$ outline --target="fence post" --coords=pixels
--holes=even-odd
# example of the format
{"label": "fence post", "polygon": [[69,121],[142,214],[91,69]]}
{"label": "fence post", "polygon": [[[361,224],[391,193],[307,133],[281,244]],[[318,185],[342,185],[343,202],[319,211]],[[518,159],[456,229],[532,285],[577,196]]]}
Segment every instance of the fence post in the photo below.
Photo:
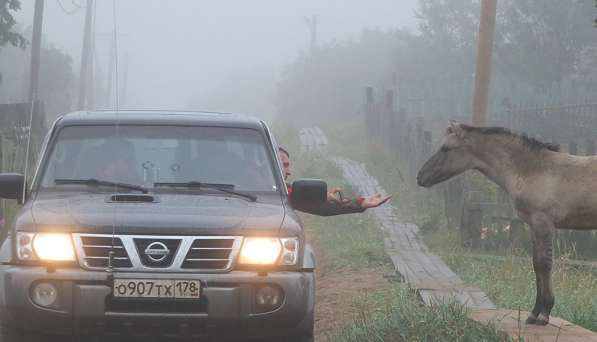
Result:
{"label": "fence post", "polygon": [[374,135],[374,120],[373,116],[374,96],[373,87],[366,87],[365,92],[365,124],[368,142],[371,143]]}
{"label": "fence post", "polygon": [[395,130],[395,123],[394,100],[394,90],[386,90],[385,107],[385,112],[386,121],[384,125],[382,125],[383,130],[382,131],[385,136],[383,140],[387,147],[391,147],[394,146],[394,141],[395,141],[394,137],[396,133]]}
{"label": "fence post", "polygon": [[578,153],[578,147],[575,141],[570,141],[568,145],[568,148],[569,154],[573,155],[577,155]]}
{"label": "fence post", "polygon": [[445,211],[447,223],[449,229],[455,229],[457,226],[463,223],[459,221],[462,219],[461,214],[463,209],[464,197],[463,199],[464,191],[463,176],[459,176],[447,182],[444,191],[444,201]]}
{"label": "fence post", "polygon": [[589,139],[586,140],[586,155],[588,156],[592,156],[596,154],[596,148],[595,141],[589,138]]}
{"label": "fence post", "polygon": [[416,175],[419,169],[424,161],[424,144],[425,146],[424,140],[423,121],[421,117],[417,117],[416,126],[415,132],[416,132],[415,138],[416,142],[414,163],[411,163],[411,175]]}
{"label": "fence post", "polygon": [[461,232],[461,240],[464,247],[476,248],[480,246],[482,225],[482,219],[483,215],[481,207],[479,204],[469,204],[464,205]]}
{"label": "fence post", "polygon": [[408,134],[408,125],[406,117],[407,117],[406,108],[400,107],[398,111],[398,121],[396,125],[397,129],[397,133],[399,136],[397,143],[402,146],[399,146],[399,150],[404,154],[409,150],[405,147],[408,142],[407,136]]}

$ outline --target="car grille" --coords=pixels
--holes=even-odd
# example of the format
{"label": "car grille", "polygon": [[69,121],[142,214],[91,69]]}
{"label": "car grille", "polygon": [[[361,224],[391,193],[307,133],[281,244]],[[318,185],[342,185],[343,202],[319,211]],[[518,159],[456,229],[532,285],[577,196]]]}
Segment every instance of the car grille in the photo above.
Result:
{"label": "car grille", "polygon": [[113,267],[120,268],[129,268],[133,266],[127,252],[120,238],[113,238],[109,236],[81,236],[81,244],[84,255],[83,261],[86,266],[93,268],[104,268],[108,267],[109,255],[109,251],[114,251],[113,258]]}
{"label": "car grille", "polygon": [[73,234],[77,253],[82,267],[88,269],[104,269],[108,268],[109,252],[114,251],[112,262],[112,268],[130,271],[181,272],[225,272],[231,269],[241,246],[242,238],[231,236],[163,236],[115,234],[113,238],[111,234]]}
{"label": "car grille", "polygon": [[182,265],[182,268],[189,269],[225,269],[230,261],[230,256],[233,249],[234,239],[195,239]]}

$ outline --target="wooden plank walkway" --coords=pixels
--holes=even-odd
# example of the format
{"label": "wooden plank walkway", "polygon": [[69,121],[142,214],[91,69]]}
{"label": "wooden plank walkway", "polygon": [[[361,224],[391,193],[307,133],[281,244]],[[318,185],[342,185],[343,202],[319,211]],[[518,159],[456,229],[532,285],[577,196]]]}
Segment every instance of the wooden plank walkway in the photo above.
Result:
{"label": "wooden plank walkway", "polygon": [[[397,275],[417,292],[426,305],[430,305],[435,302],[444,302],[454,299],[470,308],[479,309],[495,309],[494,305],[480,289],[468,286],[437,256],[431,253],[419,237],[417,225],[404,223],[398,218],[396,208],[391,205],[385,205],[368,211],[379,225],[384,234],[385,251],[392,260]],[[385,196],[386,192],[381,186],[376,179],[370,176],[363,165],[349,159],[338,157],[330,157],[342,171],[344,178],[362,197],[378,193]],[[327,140],[320,128],[309,128],[300,130],[301,143],[304,147],[303,151],[311,151],[325,154],[326,150],[322,148],[327,145]]]}
{"label": "wooden plank walkway", "polygon": [[[597,334],[555,317],[551,317],[550,325],[543,327],[524,324],[528,313],[497,309],[487,296],[481,289],[467,285],[437,256],[431,253],[419,236],[419,228],[411,223],[405,223],[398,217],[396,208],[392,205],[388,204],[367,211],[376,221],[383,232],[385,250],[392,261],[397,275],[419,294],[422,301],[427,305],[455,300],[470,308],[470,318],[484,325],[493,325],[497,329],[506,333],[515,339],[534,342],[571,341],[597,341]],[[329,158],[342,170],[344,178],[362,197],[377,193],[387,194],[378,181],[367,173],[364,165],[346,158],[327,156],[327,139],[320,128],[304,128],[299,132],[303,151],[318,153]]]}

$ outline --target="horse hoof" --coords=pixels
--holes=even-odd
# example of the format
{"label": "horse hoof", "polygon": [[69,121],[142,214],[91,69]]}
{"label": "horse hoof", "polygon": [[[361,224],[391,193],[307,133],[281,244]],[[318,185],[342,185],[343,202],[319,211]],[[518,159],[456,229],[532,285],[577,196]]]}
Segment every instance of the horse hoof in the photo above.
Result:
{"label": "horse hoof", "polygon": [[544,326],[548,324],[549,322],[549,317],[542,314],[541,314],[537,317],[535,325],[539,325]]}

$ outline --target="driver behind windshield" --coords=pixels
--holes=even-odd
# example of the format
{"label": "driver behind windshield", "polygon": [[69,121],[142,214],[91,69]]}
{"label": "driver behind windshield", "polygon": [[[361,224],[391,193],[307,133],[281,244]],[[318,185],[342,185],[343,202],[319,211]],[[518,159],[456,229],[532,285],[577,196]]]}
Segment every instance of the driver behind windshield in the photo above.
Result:
{"label": "driver behind windshield", "polygon": [[96,172],[95,178],[99,180],[133,184],[141,184],[142,182],[136,169],[135,152],[134,145],[130,142],[124,139],[110,139],[105,141],[102,145],[98,147],[98,159],[102,165]]}

